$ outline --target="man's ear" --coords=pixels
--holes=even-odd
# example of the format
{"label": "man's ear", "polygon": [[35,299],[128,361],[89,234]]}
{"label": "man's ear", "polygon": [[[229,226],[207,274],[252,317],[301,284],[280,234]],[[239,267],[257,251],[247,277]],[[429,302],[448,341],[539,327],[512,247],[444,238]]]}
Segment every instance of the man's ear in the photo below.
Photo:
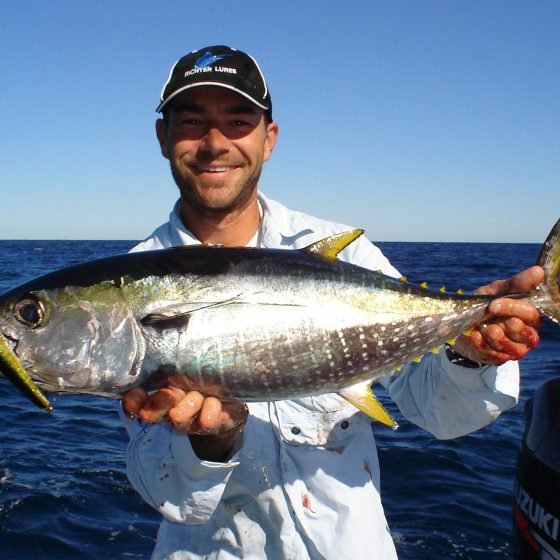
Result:
{"label": "man's ear", "polygon": [[167,159],[169,159],[170,155],[167,137],[167,121],[164,119],[158,119],[156,122],[156,134],[159,142],[162,155]]}
{"label": "man's ear", "polygon": [[271,123],[267,124],[265,145],[264,156],[263,158],[265,162],[268,160],[275,146],[278,136],[279,129],[276,121]]}

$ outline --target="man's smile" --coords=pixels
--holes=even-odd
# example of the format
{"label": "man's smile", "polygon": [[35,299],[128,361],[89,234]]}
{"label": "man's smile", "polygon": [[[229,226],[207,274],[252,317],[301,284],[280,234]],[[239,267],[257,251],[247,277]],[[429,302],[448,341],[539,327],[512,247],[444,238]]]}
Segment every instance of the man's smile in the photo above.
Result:
{"label": "man's smile", "polygon": [[189,166],[197,173],[225,173],[233,170],[237,168],[238,166],[231,165],[227,166],[216,166],[194,165]]}

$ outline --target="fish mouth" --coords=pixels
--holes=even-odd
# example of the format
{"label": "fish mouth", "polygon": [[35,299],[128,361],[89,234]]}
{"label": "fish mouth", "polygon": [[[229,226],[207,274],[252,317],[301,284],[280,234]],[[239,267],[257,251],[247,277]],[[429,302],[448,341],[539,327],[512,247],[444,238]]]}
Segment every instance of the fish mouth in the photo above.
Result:
{"label": "fish mouth", "polygon": [[51,404],[26,371],[8,341],[0,331],[0,370],[8,380],[18,388],[22,394],[38,406],[51,412],[52,408]]}

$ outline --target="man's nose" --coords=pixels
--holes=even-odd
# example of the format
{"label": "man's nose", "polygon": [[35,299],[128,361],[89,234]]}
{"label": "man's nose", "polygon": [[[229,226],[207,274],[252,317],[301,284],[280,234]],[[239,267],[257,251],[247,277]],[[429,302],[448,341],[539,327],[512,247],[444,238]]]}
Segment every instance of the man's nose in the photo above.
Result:
{"label": "man's nose", "polygon": [[231,143],[228,137],[216,126],[210,126],[207,130],[203,138],[202,149],[215,153],[223,153],[228,151]]}

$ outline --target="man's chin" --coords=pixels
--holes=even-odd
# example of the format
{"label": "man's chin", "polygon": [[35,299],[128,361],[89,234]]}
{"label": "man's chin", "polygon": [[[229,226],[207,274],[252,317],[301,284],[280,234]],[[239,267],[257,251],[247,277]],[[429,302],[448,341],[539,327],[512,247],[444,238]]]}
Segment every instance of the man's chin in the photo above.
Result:
{"label": "man's chin", "polygon": [[194,196],[192,192],[182,192],[182,200],[193,209],[204,213],[217,215],[231,212],[235,210],[240,210],[247,207],[252,197],[253,191],[238,193],[234,195],[228,195],[225,193],[219,193],[217,188],[212,188],[205,191]]}

